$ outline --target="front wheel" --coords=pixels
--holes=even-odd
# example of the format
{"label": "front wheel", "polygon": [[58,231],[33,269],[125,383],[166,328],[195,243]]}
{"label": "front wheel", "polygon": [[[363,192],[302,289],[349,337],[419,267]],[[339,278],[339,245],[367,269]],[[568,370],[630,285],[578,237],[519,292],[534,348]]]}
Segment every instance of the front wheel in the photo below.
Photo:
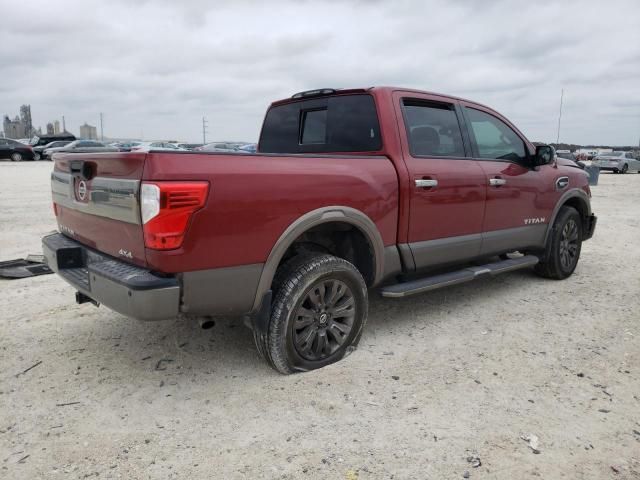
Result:
{"label": "front wheel", "polygon": [[15,162],[22,161],[23,157],[21,153],[17,152],[15,152],[11,154],[10,159]]}
{"label": "front wheel", "polygon": [[367,288],[360,272],[349,261],[329,255],[303,256],[286,263],[278,274],[267,335],[254,333],[258,349],[276,371],[284,374],[317,369],[341,360],[358,342],[367,318],[368,303]]}
{"label": "front wheel", "polygon": [[626,174],[628,170],[628,166],[626,163],[622,168],[621,172],[622,174]]}
{"label": "front wheel", "polygon": [[34,152],[34,158],[33,156],[34,161],[38,161],[41,160],[41,156],[40,153],[36,152]]}
{"label": "front wheel", "polygon": [[535,267],[535,271],[540,275],[546,278],[557,279],[563,279],[569,277],[574,271],[577,265],[581,251],[582,237],[582,222],[581,217],[577,210],[572,207],[567,206],[563,206],[560,210],[554,223],[548,239],[548,243],[543,257],[540,262]]}

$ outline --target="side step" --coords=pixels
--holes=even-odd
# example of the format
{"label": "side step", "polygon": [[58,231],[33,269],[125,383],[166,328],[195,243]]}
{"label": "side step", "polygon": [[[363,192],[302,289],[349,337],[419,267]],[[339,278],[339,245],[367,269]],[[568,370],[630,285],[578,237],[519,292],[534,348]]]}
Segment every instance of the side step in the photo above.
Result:
{"label": "side step", "polygon": [[387,286],[380,290],[383,297],[400,298],[437,289],[444,287],[468,282],[485,275],[495,275],[533,266],[539,262],[538,257],[533,255],[526,255],[521,257],[499,261],[480,266],[468,267],[460,270]]}

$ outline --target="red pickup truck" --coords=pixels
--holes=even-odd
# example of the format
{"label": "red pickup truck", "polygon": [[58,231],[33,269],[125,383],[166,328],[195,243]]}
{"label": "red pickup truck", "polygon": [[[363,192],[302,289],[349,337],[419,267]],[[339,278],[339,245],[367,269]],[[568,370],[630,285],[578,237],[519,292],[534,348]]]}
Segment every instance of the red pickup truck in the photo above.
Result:
{"label": "red pickup truck", "polygon": [[533,146],[509,120],[486,106],[460,98],[401,88],[384,87],[346,90],[323,89],[303,92],[273,103],[266,114],[256,154],[180,152],[57,154],[51,178],[54,208],[60,232],[43,238],[43,249],[50,267],[77,290],[76,301],[105,305],[125,315],[146,320],[243,314],[254,333],[258,351],[282,374],[315,369],[337,361],[357,345],[367,318],[368,290],[378,289],[384,297],[402,297],[530,266],[542,276],[557,279],[569,277],[577,266],[582,241],[592,237],[597,219],[591,212],[587,174],[578,168],[559,163],[551,146]]}

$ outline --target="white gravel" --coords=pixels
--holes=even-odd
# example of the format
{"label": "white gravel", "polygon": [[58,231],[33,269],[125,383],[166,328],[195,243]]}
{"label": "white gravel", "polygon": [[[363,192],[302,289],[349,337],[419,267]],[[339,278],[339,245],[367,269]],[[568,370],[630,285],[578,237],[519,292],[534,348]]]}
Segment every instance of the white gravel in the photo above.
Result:
{"label": "white gravel", "polygon": [[[369,320],[359,349],[342,362],[318,371],[285,377],[278,375],[259,359],[250,332],[235,319],[220,319],[212,330],[203,331],[194,323],[177,322],[139,323],[102,308],[74,304],[73,289],[54,275],[0,282],[0,479],[61,478],[221,478],[456,479],[469,470],[470,478],[625,478],[640,478],[640,175],[603,174],[594,189],[593,208],[600,218],[594,239],[584,244],[577,272],[566,281],[543,280],[527,270],[398,301],[382,300],[373,292]],[[40,236],[55,228],[49,192],[50,162],[0,163],[0,261],[40,252]],[[538,438],[538,455],[523,438]],[[23,375],[19,373],[38,362],[43,362]],[[482,461],[476,469],[472,463],[474,455]]]}

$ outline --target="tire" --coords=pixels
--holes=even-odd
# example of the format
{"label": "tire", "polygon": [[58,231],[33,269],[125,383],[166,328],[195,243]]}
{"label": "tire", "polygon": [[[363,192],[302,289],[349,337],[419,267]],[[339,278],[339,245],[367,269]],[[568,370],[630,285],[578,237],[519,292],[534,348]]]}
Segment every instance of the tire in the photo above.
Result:
{"label": "tire", "polygon": [[276,275],[271,315],[266,335],[254,332],[257,349],[273,368],[283,374],[317,369],[339,361],[358,344],[367,319],[368,301],[367,287],[362,276],[355,266],[343,259],[327,254],[304,254],[284,264]]}
{"label": "tire", "polygon": [[41,156],[40,153],[36,152],[34,152],[33,160],[36,161],[37,161],[41,160]]}
{"label": "tire", "polygon": [[622,174],[626,174],[628,170],[628,166],[629,165],[625,164],[620,172]]}
{"label": "tire", "polygon": [[10,156],[11,161],[17,162],[23,160],[23,157],[21,153],[17,152],[13,152]]}
{"label": "tire", "polygon": [[537,274],[543,277],[547,278],[560,280],[569,277],[574,271],[577,265],[581,251],[582,237],[582,222],[581,217],[577,210],[572,207],[566,206],[562,206],[553,225],[552,230],[549,235],[548,242],[544,255],[540,262],[534,268]]}

